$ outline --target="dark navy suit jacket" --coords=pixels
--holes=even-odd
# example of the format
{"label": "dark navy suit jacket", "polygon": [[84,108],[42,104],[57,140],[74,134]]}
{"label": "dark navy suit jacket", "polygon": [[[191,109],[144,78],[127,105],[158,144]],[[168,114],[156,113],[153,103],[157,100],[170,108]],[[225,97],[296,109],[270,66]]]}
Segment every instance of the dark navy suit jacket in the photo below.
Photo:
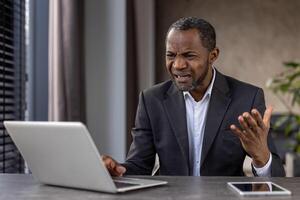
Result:
{"label": "dark navy suit jacket", "polygon": [[[183,93],[177,89],[173,82],[169,80],[144,91],[140,94],[136,117],[135,126],[132,130],[133,141],[128,154],[126,161],[123,165],[127,168],[127,174],[135,174],[150,175],[155,161],[155,153],[159,155],[160,166],[159,175],[191,175],[191,167],[189,163],[189,147],[185,104]],[[209,105],[203,141],[200,172],[202,176],[243,176],[243,164],[246,154],[240,142],[239,138],[232,133],[229,128],[231,124],[239,125],[237,118],[241,114],[246,111],[256,108],[263,114],[265,110],[265,103],[263,91],[259,88],[224,75],[216,70],[216,76]],[[282,163],[277,153],[270,134],[268,136],[268,145],[272,155],[271,176],[283,176],[285,175]]]}

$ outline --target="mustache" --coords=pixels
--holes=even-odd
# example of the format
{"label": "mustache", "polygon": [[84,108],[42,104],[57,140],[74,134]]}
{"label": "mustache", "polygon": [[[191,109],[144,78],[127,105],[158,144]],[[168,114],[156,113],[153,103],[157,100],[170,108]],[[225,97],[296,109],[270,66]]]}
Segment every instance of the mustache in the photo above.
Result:
{"label": "mustache", "polygon": [[182,71],[177,71],[173,70],[170,72],[174,75],[180,76],[191,75],[192,75],[192,71],[188,70]]}

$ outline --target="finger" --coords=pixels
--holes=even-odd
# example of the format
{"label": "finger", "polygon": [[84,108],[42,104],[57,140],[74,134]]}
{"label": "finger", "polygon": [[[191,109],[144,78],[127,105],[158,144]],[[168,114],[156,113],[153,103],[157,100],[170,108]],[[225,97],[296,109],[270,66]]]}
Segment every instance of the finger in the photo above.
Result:
{"label": "finger", "polygon": [[116,175],[121,176],[126,172],[126,168],[125,167],[121,165],[117,162],[115,160],[111,160],[113,161],[110,163],[111,168],[114,172]]}
{"label": "finger", "polygon": [[118,167],[113,167],[115,168],[109,168],[109,173],[113,176],[122,176],[123,174],[120,169],[120,171],[119,172]]}
{"label": "finger", "polygon": [[109,171],[111,175],[111,176],[115,177],[119,177],[123,175],[121,174],[114,169],[113,169]]}
{"label": "finger", "polygon": [[107,168],[111,168],[111,166],[113,159],[111,157],[104,155],[100,157],[103,159],[102,160]]}
{"label": "finger", "polygon": [[110,169],[114,169],[116,166],[116,161],[110,157],[105,155],[101,157],[103,158],[102,159],[106,167]]}
{"label": "finger", "polygon": [[122,170],[119,171],[118,169],[119,165],[115,160],[111,159],[109,165],[110,165],[109,168],[110,173],[114,176],[120,176],[124,173],[121,173]]}
{"label": "finger", "polygon": [[108,156],[104,155],[105,156],[101,156],[106,168],[108,169],[109,173],[113,176],[121,176],[125,173],[126,169],[121,165],[115,161],[115,160]]}
{"label": "finger", "polygon": [[121,165],[117,162],[116,162],[114,159],[112,163],[111,161],[111,168],[113,172],[114,175],[117,176],[124,176],[122,175],[126,172],[126,168],[125,167]]}
{"label": "finger", "polygon": [[253,117],[253,116],[246,112],[247,113],[243,113],[243,117],[248,126],[252,131],[256,132],[260,131],[257,129],[259,129],[258,125],[256,121]]}
{"label": "finger", "polygon": [[245,131],[249,133],[252,133],[252,131],[249,126],[247,122],[246,121],[243,116],[239,116],[238,119],[239,122],[244,132]]}
{"label": "finger", "polygon": [[263,117],[263,121],[266,127],[269,128],[270,126],[270,122],[273,109],[272,106],[268,106],[268,107],[265,112]]}
{"label": "finger", "polygon": [[243,133],[241,129],[240,129],[236,126],[232,124],[230,127],[231,130],[237,137],[242,138],[244,134]]}
{"label": "finger", "polygon": [[110,171],[114,170],[113,169],[113,160],[109,157],[102,157],[103,162],[106,168]]}
{"label": "finger", "polygon": [[112,159],[110,159],[109,162],[109,166],[112,170],[113,169],[116,167],[116,162]]}
{"label": "finger", "polygon": [[116,168],[116,169],[121,176],[126,172],[126,168],[121,165],[118,165]]}
{"label": "finger", "polygon": [[258,125],[261,129],[265,129],[266,128],[261,115],[257,109],[252,109],[251,113],[252,115],[255,119]]}

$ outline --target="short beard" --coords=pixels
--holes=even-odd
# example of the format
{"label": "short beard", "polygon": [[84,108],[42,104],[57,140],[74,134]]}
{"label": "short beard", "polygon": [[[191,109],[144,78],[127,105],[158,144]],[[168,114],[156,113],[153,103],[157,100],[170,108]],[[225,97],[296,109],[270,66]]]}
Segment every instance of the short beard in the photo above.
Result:
{"label": "short beard", "polygon": [[209,71],[209,66],[207,65],[206,69],[201,77],[198,78],[198,80],[192,80],[192,83],[190,87],[186,86],[185,88],[185,86],[181,86],[177,85],[176,80],[175,82],[175,78],[172,78],[173,81],[177,87],[180,91],[192,91],[196,89],[197,87],[202,85],[203,83],[203,82],[207,76]]}
{"label": "short beard", "polygon": [[173,78],[173,81],[178,89],[179,90],[184,92],[185,91],[191,91],[195,89],[196,87],[197,89],[198,84],[196,80],[194,80],[192,81],[192,85],[190,87],[186,86],[179,86]]}

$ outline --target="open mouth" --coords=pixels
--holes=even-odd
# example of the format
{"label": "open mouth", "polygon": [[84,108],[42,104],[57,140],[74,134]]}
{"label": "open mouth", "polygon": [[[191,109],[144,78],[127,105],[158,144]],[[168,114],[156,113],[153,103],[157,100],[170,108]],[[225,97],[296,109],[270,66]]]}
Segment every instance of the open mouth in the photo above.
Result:
{"label": "open mouth", "polygon": [[174,74],[174,77],[180,82],[184,82],[188,81],[191,77],[191,75],[190,74],[186,74],[180,75]]}
{"label": "open mouth", "polygon": [[191,75],[189,74],[174,74],[175,78],[189,77],[191,77]]}

